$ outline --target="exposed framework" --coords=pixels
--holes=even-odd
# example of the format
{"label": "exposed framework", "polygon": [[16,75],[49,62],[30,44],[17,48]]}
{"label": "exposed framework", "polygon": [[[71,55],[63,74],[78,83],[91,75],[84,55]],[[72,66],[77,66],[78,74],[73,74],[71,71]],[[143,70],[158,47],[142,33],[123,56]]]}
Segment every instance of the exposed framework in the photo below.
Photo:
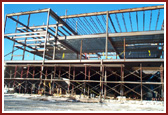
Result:
{"label": "exposed framework", "polygon": [[[51,94],[61,92],[74,94],[75,93],[82,93],[89,96],[92,92],[93,93],[101,97],[104,95],[104,99],[108,95],[112,94],[116,95],[135,97],[141,98],[141,100],[147,98],[150,92],[158,92],[159,97],[163,98],[164,80],[163,76],[164,58],[163,52],[164,42],[164,23],[158,27],[159,18],[162,21],[160,13],[162,13],[164,6],[156,6],[140,8],[118,10],[112,11],[90,13],[65,16],[59,16],[50,9],[47,9],[17,13],[7,14],[5,20],[5,26],[8,18],[16,22],[16,26],[15,33],[5,33],[4,37],[14,42],[12,51],[4,56],[11,55],[11,61],[6,61],[5,70],[5,84],[9,87],[13,87],[19,90],[18,92],[26,93],[28,92],[44,90],[45,93]],[[23,50],[22,60],[24,60],[25,52],[28,52],[34,54],[33,60],[35,60],[35,55],[42,57],[44,61],[17,61],[13,60],[14,52],[19,49]],[[30,16],[37,13],[47,13],[47,20],[46,25],[34,26],[29,26]],[[18,18],[24,15],[28,15],[28,20],[27,25],[20,21]],[[149,29],[147,29],[146,16],[150,10]],[[155,17],[156,19],[156,24],[155,29],[151,29],[151,24]],[[100,58],[105,55],[106,60],[89,60],[89,58]],[[55,24],[50,24],[50,18],[55,19]],[[143,15],[143,20],[139,20],[139,16],[142,11]],[[79,55],[81,60],[56,60],[59,59],[79,59]],[[152,16],[154,11],[158,12],[157,17]],[[116,60],[109,59],[110,56],[116,56]],[[133,28],[132,24],[137,25],[137,29]],[[139,27],[139,24],[143,24],[142,28]],[[123,21],[124,26],[122,27],[121,21]],[[62,85],[67,82],[68,86]],[[130,23],[129,28],[127,22],[129,21]],[[90,53],[95,54],[90,56]],[[31,91],[28,91],[28,86]],[[17,16],[17,19],[13,18]],[[131,21],[136,20],[136,22]]]}

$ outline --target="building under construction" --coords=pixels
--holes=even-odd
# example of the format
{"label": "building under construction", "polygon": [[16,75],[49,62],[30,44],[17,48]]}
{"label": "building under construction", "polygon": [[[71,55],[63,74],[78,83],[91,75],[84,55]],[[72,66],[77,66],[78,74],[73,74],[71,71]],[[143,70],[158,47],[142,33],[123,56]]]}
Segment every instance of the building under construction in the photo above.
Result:
{"label": "building under construction", "polygon": [[[107,98],[121,96],[125,96],[128,98],[145,100],[148,99],[163,100],[164,96],[164,16],[162,19],[160,14],[164,14],[164,5],[154,6],[138,8],[115,10],[99,12],[87,13],[72,15],[59,16],[50,8],[46,9],[31,11],[8,14],[6,15],[4,25],[4,38],[13,41],[13,45],[10,53],[6,54],[5,57],[10,55],[11,59],[4,62],[4,87],[13,88],[16,93],[33,93],[37,94],[41,93],[50,95],[57,94],[63,94],[78,95],[82,94],[89,97],[94,95],[103,98]],[[39,18],[46,18],[47,23],[36,26],[31,26],[30,23],[31,18],[35,18],[44,13],[47,16]],[[15,23],[15,32],[11,33],[5,33],[5,27],[11,24],[7,25],[8,21]],[[29,60],[25,60],[26,53],[30,53],[32,56]],[[26,21],[20,20],[22,16],[27,17]],[[40,57],[41,61],[37,59],[37,56]],[[22,58],[19,60],[14,59],[20,57]],[[21,54],[15,53],[19,50]],[[150,27],[154,25],[154,29]]]}

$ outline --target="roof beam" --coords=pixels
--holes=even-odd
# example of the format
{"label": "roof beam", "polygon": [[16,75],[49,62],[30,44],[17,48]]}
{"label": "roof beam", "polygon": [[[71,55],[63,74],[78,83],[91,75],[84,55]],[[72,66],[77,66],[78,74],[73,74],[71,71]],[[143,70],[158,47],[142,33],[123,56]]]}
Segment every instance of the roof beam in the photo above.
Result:
{"label": "roof beam", "polygon": [[[164,5],[159,5],[161,6],[153,6],[145,7],[137,8],[127,9],[115,10],[109,11],[109,14],[120,13],[130,12],[143,11],[148,10],[163,9],[164,7]],[[63,19],[68,18],[84,17],[90,16],[105,15],[106,15],[106,12],[108,11],[102,11],[104,12],[100,12],[86,13],[73,15],[61,16],[59,17]]]}
{"label": "roof beam", "polygon": [[39,13],[48,12],[49,9],[48,8],[46,9],[37,10],[24,12],[14,13],[8,14],[5,16],[9,17],[14,16],[25,15]]}

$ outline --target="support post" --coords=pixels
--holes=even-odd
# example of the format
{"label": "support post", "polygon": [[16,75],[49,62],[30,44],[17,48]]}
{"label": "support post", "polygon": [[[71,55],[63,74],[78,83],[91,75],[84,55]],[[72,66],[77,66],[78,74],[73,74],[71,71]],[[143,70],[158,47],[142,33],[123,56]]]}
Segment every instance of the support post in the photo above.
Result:
{"label": "support post", "polygon": [[107,10],[106,19],[106,40],[105,44],[106,42],[105,46],[106,58],[107,60],[108,52],[108,17],[109,15]]}
{"label": "support post", "polygon": [[7,16],[5,16],[4,28],[4,35],[5,33],[6,24],[7,20]]}
{"label": "support post", "polygon": [[99,102],[102,103],[102,82],[103,70],[103,60],[101,59],[100,72],[101,76],[100,74],[100,90],[99,95],[100,99]]}
{"label": "support post", "polygon": [[46,68],[45,74],[44,87],[44,95],[46,91],[46,82],[48,74],[47,70],[48,72],[48,68]]}
{"label": "support post", "polygon": [[53,48],[53,60],[55,60],[56,50],[57,41],[58,29],[58,25],[59,23],[56,24],[55,37],[55,44]]}
{"label": "support post", "polygon": [[33,67],[33,79],[35,75],[35,67]]}
{"label": "support post", "polygon": [[82,41],[84,40],[81,40],[81,44],[80,51],[80,60],[81,62],[82,52]]}
{"label": "support post", "polygon": [[142,64],[140,64],[140,73],[141,85],[141,103],[143,99],[143,95],[142,92],[143,94],[142,89]]}
{"label": "support post", "polygon": [[71,85],[70,78],[71,67],[69,63],[69,73],[68,80],[69,78],[68,90],[68,94],[70,94],[70,83]]}
{"label": "support post", "polygon": [[27,80],[25,83],[25,89],[24,93],[28,92],[27,91]]}
{"label": "support post", "polygon": [[75,80],[75,66],[73,69],[73,80]]}
{"label": "support post", "polygon": [[48,11],[47,21],[46,28],[46,32],[45,41],[43,55],[43,61],[42,65],[43,65],[45,60],[45,56],[47,44],[47,38],[49,37],[48,34],[48,30],[49,22],[50,12],[50,8]]}
{"label": "support post", "polygon": [[22,66],[21,75],[21,79],[23,75],[23,68]]}
{"label": "support post", "polygon": [[88,80],[90,80],[90,66],[88,69]]}
{"label": "support post", "polygon": [[40,87],[42,83],[42,75],[43,69],[43,65],[41,65],[40,77],[39,90],[41,90],[41,87]]}
{"label": "support post", "polygon": [[162,86],[161,91],[161,97],[163,101],[164,98],[164,85],[163,72],[163,64],[161,64],[160,69],[160,74]]}
{"label": "support post", "polygon": [[106,99],[106,95],[107,91],[106,91],[107,79],[107,71],[105,66],[105,80],[104,93],[104,99]]}
{"label": "support post", "polygon": [[51,78],[49,84],[49,93],[51,96],[52,92],[52,86],[50,85],[52,85],[53,73],[51,73]]}
{"label": "support post", "polygon": [[[12,53],[11,60],[13,60],[13,54],[15,45],[15,41],[13,44]],[[18,22],[17,22],[16,22],[15,34],[16,33],[17,33],[17,30]],[[19,21],[19,16],[17,16],[17,21],[18,21]],[[16,36],[17,35],[15,35],[15,36]]]}
{"label": "support post", "polygon": [[[22,60],[24,60],[25,56],[25,52],[26,46],[24,46],[23,55]],[[27,28],[28,26],[29,27],[30,15],[30,13],[28,17]],[[26,45],[27,36],[25,39],[25,43]],[[26,32],[28,32],[28,28],[26,30]]]}
{"label": "support post", "polygon": [[[14,78],[16,78],[17,70],[17,66],[15,66],[15,69]],[[14,88],[15,86],[15,81],[14,79],[13,86]]]}
{"label": "support post", "polygon": [[60,80],[61,76],[61,68],[59,68],[59,76],[58,76]]}
{"label": "support post", "polygon": [[12,70],[10,70],[10,80],[12,77]]}
{"label": "support post", "polygon": [[26,78],[28,78],[29,71],[29,67],[28,65],[27,71]]}
{"label": "support post", "polygon": [[[123,91],[123,83],[121,83],[120,88],[120,96],[123,96],[124,92]],[[123,68],[121,64],[121,82],[123,82]]]}
{"label": "support post", "polygon": [[[84,83],[84,97],[86,94],[86,81]],[[86,80],[87,72],[87,66],[85,64],[85,80]]]}
{"label": "support post", "polygon": [[124,39],[124,62],[125,60],[125,37]]}

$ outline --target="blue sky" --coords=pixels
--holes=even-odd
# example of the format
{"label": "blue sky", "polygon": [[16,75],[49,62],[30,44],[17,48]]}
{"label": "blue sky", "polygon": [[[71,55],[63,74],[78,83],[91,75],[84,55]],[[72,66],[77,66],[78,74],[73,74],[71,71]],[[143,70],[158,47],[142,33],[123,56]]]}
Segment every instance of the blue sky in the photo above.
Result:
{"label": "blue sky", "polygon": [[[115,10],[131,8],[143,7],[150,6],[163,5],[161,4],[5,4],[4,7],[4,15],[11,13],[21,12],[33,10],[37,10],[46,8],[50,8],[60,16],[65,15],[65,11],[66,9],[68,10],[67,15],[76,14],[84,13],[95,12],[106,11]],[[5,39],[4,42],[4,55],[12,51],[12,46],[14,44],[10,41]],[[6,26],[6,33],[13,33],[13,29],[15,26],[15,24],[11,24],[11,23],[9,19]],[[43,20],[39,16],[38,19],[34,20],[37,22],[39,21],[39,22]],[[5,60],[10,60],[10,57],[11,55],[5,57]],[[30,56],[28,56],[24,57],[28,60],[30,60]],[[25,21],[24,18],[19,20]],[[20,51],[18,51],[19,54],[23,53]],[[124,26],[120,27],[123,28],[124,28]],[[133,24],[133,28],[135,28],[134,26]],[[11,25],[9,26],[10,23]],[[160,23],[162,23],[161,21]],[[27,53],[26,55],[28,55]]]}

